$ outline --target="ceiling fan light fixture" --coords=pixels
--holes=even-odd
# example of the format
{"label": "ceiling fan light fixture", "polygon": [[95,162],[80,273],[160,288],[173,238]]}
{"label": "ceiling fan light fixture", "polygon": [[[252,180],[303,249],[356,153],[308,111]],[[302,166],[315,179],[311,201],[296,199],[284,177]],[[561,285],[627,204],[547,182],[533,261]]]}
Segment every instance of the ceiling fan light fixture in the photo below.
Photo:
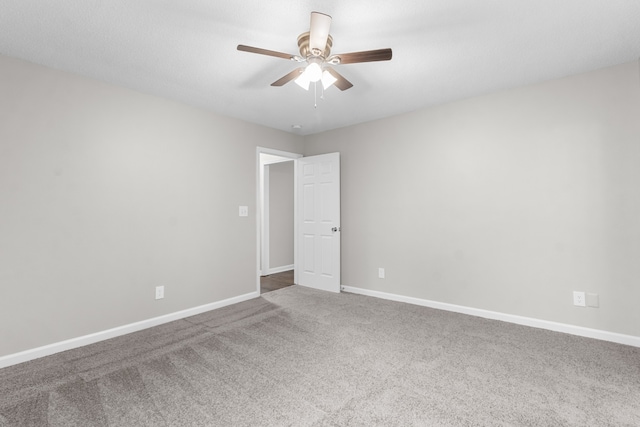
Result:
{"label": "ceiling fan light fixture", "polygon": [[311,81],[306,71],[306,70],[300,74],[300,76],[295,79],[294,82],[302,88],[308,92]]}
{"label": "ceiling fan light fixture", "polygon": [[310,83],[314,83],[319,81],[323,78],[323,74],[321,64],[321,58],[311,58],[307,60],[309,63],[305,69],[299,77],[295,79],[295,83],[296,83],[301,87],[308,91]]}
{"label": "ceiling fan light fixture", "polygon": [[323,87],[325,90],[332,85],[337,81],[337,78],[332,75],[328,70],[324,70],[322,74],[322,81]]}
{"label": "ceiling fan light fixture", "polygon": [[317,61],[311,61],[307,67],[306,68],[304,74],[307,74],[308,78],[310,82],[318,82],[322,77],[322,69],[320,65]]}

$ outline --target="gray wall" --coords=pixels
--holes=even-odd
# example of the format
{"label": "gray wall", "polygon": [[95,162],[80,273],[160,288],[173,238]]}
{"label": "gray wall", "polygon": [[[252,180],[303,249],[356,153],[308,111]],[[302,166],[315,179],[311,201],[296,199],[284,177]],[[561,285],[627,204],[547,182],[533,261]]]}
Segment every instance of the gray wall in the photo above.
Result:
{"label": "gray wall", "polygon": [[[0,356],[5,355],[256,291],[256,145],[291,151],[300,151],[300,137],[227,118],[198,109],[9,58],[0,56],[0,326]],[[154,287],[164,284],[166,298],[154,301]],[[238,217],[238,205],[249,205],[249,218]]]}
{"label": "gray wall", "polygon": [[[195,108],[0,56],[0,325],[1,356],[255,291],[256,253],[255,195],[255,145],[290,151],[311,154],[340,151],[342,167],[342,282],[346,285],[640,336],[640,285],[640,167],[640,73],[636,62],[599,71],[481,97],[305,138],[226,118]],[[575,308],[570,303],[573,289],[600,293],[600,309]],[[157,302],[152,296],[156,285],[166,285],[166,298]],[[249,205],[250,217],[238,218],[238,205]],[[386,267],[387,279],[377,279],[377,267]]]}
{"label": "gray wall", "polygon": [[276,268],[286,266],[293,265],[294,261],[294,164],[293,160],[269,165],[269,221],[270,225],[269,238],[269,268]]}
{"label": "gray wall", "polygon": [[[306,155],[340,151],[342,163],[342,284],[350,286],[640,336],[640,100],[640,73],[636,62],[581,75],[458,102],[405,115],[306,137]],[[599,293],[601,307],[597,309],[573,307],[572,290]],[[377,279],[377,267],[386,268],[386,279]]]}

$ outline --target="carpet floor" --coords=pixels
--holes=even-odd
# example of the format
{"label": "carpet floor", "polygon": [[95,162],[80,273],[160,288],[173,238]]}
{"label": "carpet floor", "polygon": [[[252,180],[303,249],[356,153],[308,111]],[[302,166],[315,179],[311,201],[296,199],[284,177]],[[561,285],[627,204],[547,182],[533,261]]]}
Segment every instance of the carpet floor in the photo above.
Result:
{"label": "carpet floor", "polygon": [[0,370],[0,426],[379,426],[640,426],[640,349],[606,342],[352,294],[335,294],[291,286],[243,303]]}

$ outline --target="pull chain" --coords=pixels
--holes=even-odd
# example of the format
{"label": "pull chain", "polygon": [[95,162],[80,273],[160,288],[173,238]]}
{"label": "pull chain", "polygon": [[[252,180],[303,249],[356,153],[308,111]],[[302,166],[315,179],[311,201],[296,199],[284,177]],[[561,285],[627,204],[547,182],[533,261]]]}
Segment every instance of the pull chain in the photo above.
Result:
{"label": "pull chain", "polygon": [[317,108],[317,82],[314,82],[314,108]]}

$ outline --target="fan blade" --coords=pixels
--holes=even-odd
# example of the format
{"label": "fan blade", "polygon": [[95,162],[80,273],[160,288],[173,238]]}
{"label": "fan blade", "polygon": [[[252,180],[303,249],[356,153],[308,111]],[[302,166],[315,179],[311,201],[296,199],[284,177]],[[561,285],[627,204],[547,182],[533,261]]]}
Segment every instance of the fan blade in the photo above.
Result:
{"label": "fan blade", "polygon": [[354,85],[336,71],[330,67],[326,67],[326,70],[337,79],[335,83],[334,84],[336,87],[342,91],[346,90],[352,87]]}
{"label": "fan blade", "polygon": [[291,60],[294,60],[294,55],[292,55],[280,52],[264,49],[243,45],[238,45],[236,50],[242,51],[270,56]]}
{"label": "fan blade", "polygon": [[271,84],[271,86],[282,86],[292,80],[293,80],[299,76],[303,73],[305,68],[301,67],[294,70],[276,81]]}
{"label": "fan blade", "polygon": [[386,48],[387,49],[382,49],[349,53],[344,54],[340,54],[334,55],[340,59],[340,64],[347,64],[380,61],[384,61],[392,59],[392,49]]}
{"label": "fan blade", "polygon": [[315,56],[321,55],[325,50],[332,20],[331,16],[317,12],[312,12],[311,15],[309,42],[310,52]]}

